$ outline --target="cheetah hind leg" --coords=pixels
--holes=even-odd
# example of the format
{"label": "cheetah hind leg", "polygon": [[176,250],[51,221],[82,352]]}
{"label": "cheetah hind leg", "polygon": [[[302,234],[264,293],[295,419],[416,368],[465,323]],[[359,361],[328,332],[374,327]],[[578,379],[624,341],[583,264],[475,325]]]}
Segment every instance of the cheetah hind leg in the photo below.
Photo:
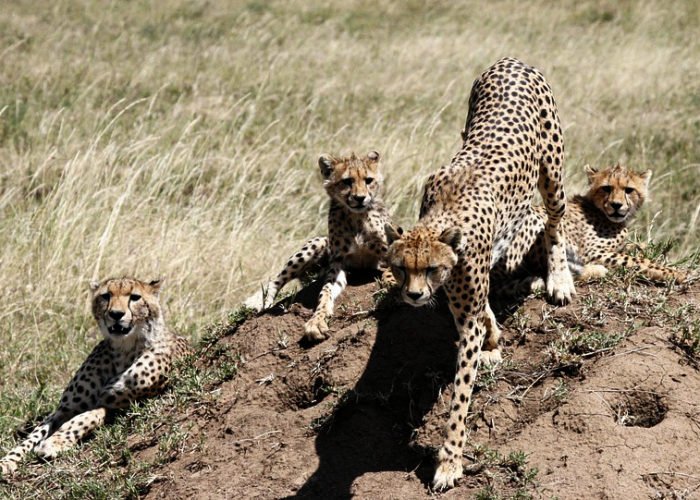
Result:
{"label": "cheetah hind leg", "polygon": [[[540,173],[538,181],[538,189],[542,197],[547,215],[544,234],[544,246],[547,258],[547,266],[546,289],[550,301],[559,304],[569,303],[576,294],[573,277],[568,262],[566,238],[562,230],[561,221],[565,213],[567,203],[561,177],[562,154],[557,155],[543,155],[540,165]],[[555,124],[555,130],[559,129],[558,118]]]}
{"label": "cheetah hind leg", "polygon": [[[560,182],[553,177],[541,176],[539,185],[541,194],[545,202],[545,207],[547,211],[547,218],[544,235],[544,243],[547,259],[547,274],[545,282],[547,295],[551,301],[557,304],[568,304],[576,293],[573,277],[569,266],[566,239],[561,230],[561,220],[566,208],[566,202],[564,192]],[[552,189],[552,193],[548,193],[547,185]]]}
{"label": "cheetah hind leg", "polygon": [[53,459],[61,453],[73,447],[82,439],[95,429],[103,424],[106,417],[106,408],[98,408],[80,414],[72,418],[63,424],[59,429],[46,439],[40,443],[35,450],[36,454],[45,459]]}
{"label": "cheetah hind leg", "polygon": [[555,243],[553,238],[546,235],[545,238],[549,251],[548,260],[548,272],[546,282],[546,289],[548,297],[554,302],[558,304],[565,304],[569,303],[576,292],[572,275],[567,264],[565,250],[565,243],[561,242],[562,237],[560,235],[560,241]]}

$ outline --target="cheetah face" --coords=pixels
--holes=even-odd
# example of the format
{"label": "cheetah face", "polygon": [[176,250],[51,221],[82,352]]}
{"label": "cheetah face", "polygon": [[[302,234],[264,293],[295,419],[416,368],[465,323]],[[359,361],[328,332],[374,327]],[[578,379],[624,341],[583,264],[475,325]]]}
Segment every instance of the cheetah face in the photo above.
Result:
{"label": "cheetah face", "polygon": [[92,293],[92,310],[101,332],[105,338],[117,339],[139,334],[145,324],[153,319],[160,319],[161,313],[158,298],[160,281],[152,281],[148,283],[129,278],[110,279],[100,283],[94,283],[90,285]]}
{"label": "cheetah face", "polygon": [[385,228],[390,245],[387,258],[395,278],[400,287],[403,300],[414,307],[418,307],[434,302],[434,298],[437,291],[449,277],[452,269],[458,260],[457,253],[461,239],[461,231],[457,228],[450,228],[439,234],[425,228],[416,228],[412,231],[404,235],[387,225]]}
{"label": "cheetah face", "polygon": [[599,171],[588,166],[584,167],[590,184],[586,198],[594,204],[613,223],[628,223],[634,216],[636,212],[643,204],[648,194],[648,184],[651,177],[651,170],[643,173],[638,173],[618,165]]}
{"label": "cheetah face", "polygon": [[379,169],[379,154],[373,151],[361,158],[356,157],[354,153],[350,156],[339,158],[323,154],[319,159],[319,167],[324,179],[324,186],[329,196],[352,212],[357,213],[362,213],[371,209],[374,201],[381,187],[382,178]]}

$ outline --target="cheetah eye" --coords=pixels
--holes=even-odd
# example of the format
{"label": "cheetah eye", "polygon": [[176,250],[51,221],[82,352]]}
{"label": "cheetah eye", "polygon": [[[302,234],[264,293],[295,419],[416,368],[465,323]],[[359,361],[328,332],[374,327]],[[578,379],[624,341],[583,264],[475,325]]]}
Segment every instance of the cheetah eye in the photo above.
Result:
{"label": "cheetah eye", "polygon": [[131,294],[130,296],[130,300],[134,302],[138,301],[142,298],[141,295],[137,294]]}
{"label": "cheetah eye", "polygon": [[612,192],[612,186],[605,186],[601,187],[601,189],[603,192],[608,193],[608,194]]}
{"label": "cheetah eye", "polygon": [[366,185],[370,185],[374,180],[374,178],[369,177],[365,179],[365,183]]}
{"label": "cheetah eye", "polygon": [[635,191],[634,188],[628,187],[625,188],[625,193],[629,195],[630,194],[631,194]]}
{"label": "cheetah eye", "polygon": [[100,295],[101,299],[106,300],[104,301],[109,301],[111,297],[111,294],[108,292]]}
{"label": "cheetah eye", "polygon": [[351,187],[353,183],[353,179],[351,178],[344,178],[343,180],[342,178],[342,183],[346,186]]}

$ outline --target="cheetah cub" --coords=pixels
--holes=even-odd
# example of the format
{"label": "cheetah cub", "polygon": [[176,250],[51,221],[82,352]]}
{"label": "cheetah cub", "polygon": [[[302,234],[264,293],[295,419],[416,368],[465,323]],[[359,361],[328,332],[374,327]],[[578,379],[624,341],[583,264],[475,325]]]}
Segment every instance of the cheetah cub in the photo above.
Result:
{"label": "cheetah cub", "polygon": [[[646,258],[627,255],[622,251],[626,245],[629,225],[648,197],[651,171],[636,172],[618,164],[599,171],[589,166],[584,167],[590,185],[585,195],[576,195],[570,200],[562,222],[562,227],[567,239],[567,255],[570,268],[580,281],[606,276],[609,268],[623,267],[637,270],[644,276],[654,281],[675,280],[678,284],[687,278],[684,272],[659,265]],[[518,238],[520,246],[530,251],[525,253],[515,248],[511,249],[504,260],[493,271],[492,278],[499,281],[505,290],[517,289],[517,293],[535,291],[543,287],[541,276],[545,269],[543,239],[545,208],[538,205],[523,225]],[[512,286],[512,278],[516,279],[517,286]]]}
{"label": "cheetah cub", "polygon": [[[328,337],[327,319],[333,315],[334,303],[346,286],[346,272],[347,268],[379,269],[386,270],[385,259],[388,246],[384,226],[391,223],[391,219],[380,197],[382,186],[382,177],[379,165],[379,153],[373,151],[359,159],[354,153],[347,157],[321,156],[318,163],[323,179],[324,188],[331,200],[328,218],[328,237],[317,237],[310,240],[296,253],[289,258],[286,264],[275,280],[269,282],[262,290],[245,301],[245,305],[258,311],[270,308],[279,292],[288,282],[301,276],[311,266],[328,262],[329,268],[319,298],[319,303],[312,317],[305,325],[305,340],[317,342]],[[386,271],[383,278],[390,280],[390,273]]]}
{"label": "cheetah cub", "polygon": [[104,338],[93,350],[66,388],[56,411],[31,432],[29,436],[0,460],[0,470],[3,475],[13,473],[22,459],[33,450],[40,456],[49,459],[74,446],[78,441],[103,424],[108,411],[126,407],[133,401],[160,393],[168,380],[168,374],[175,360],[189,351],[187,340],[169,332],[164,323],[158,297],[161,281],[144,282],[129,278],[119,278],[91,284],[93,315]]}
{"label": "cheetah cub", "polygon": [[480,360],[499,360],[500,354],[497,343],[500,332],[488,303],[489,271],[511,245],[531,207],[536,188],[546,201],[547,217],[545,239],[548,266],[547,289],[554,302],[568,302],[575,292],[573,280],[566,262],[566,243],[560,224],[566,205],[562,180],[563,140],[556,107],[551,89],[539,71],[515,59],[506,58],[497,62],[474,82],[469,101],[469,110],[463,135],[464,143],[449,165],[438,170],[426,182],[418,224],[403,236],[387,227],[390,245],[387,257],[405,302],[417,307],[430,303],[439,289],[444,288],[459,337],[456,372],[445,440],[440,448],[433,483],[436,489],[452,487],[463,474],[462,455],[467,439],[468,410]]}

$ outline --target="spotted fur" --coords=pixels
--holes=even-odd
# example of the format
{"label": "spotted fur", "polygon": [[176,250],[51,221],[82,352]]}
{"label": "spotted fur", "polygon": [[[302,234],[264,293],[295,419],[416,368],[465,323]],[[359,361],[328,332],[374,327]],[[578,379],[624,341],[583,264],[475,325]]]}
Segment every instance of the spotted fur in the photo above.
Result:
{"label": "spotted fur", "polygon": [[[685,272],[659,265],[646,258],[628,255],[623,252],[627,242],[628,227],[648,197],[651,171],[636,172],[618,164],[599,171],[586,165],[585,169],[590,186],[585,194],[575,196],[570,201],[562,222],[562,230],[566,236],[569,267],[579,280],[586,280],[605,276],[610,268],[622,267],[635,270],[649,279],[658,281],[673,280],[683,282],[686,277]],[[546,213],[543,206],[535,208],[522,227],[515,244],[492,271],[492,279],[498,281],[501,291],[524,293],[541,288],[546,263],[544,257],[543,236]]]}
{"label": "spotted fur", "polygon": [[552,301],[568,302],[574,293],[573,280],[566,263],[566,244],[558,225],[567,205],[562,183],[563,141],[555,103],[549,86],[539,71],[509,57],[499,61],[474,82],[469,102],[469,110],[463,134],[464,145],[449,165],[440,169],[428,179],[423,197],[419,222],[413,230],[401,236],[388,227],[390,246],[388,258],[405,302],[418,307],[431,301],[440,286],[445,290],[460,338],[453,395],[445,440],[439,452],[434,486],[439,489],[451,487],[462,474],[462,454],[466,439],[466,419],[480,358],[490,361],[501,359],[497,344],[499,330],[488,304],[489,270],[507,251],[531,209],[536,186],[546,202],[547,217],[545,235],[548,268],[547,287]]}
{"label": "spotted fur", "polygon": [[33,450],[43,458],[51,458],[74,445],[103,423],[109,411],[126,407],[133,401],[158,394],[168,382],[168,374],[175,359],[185,354],[189,348],[186,340],[169,332],[164,323],[158,297],[161,282],[153,281],[148,283],[129,278],[120,278],[91,284],[92,298],[92,313],[104,338],[94,349],[76,373],[65,390],[56,411],[31,432],[25,439],[0,460],[0,471],[4,475],[13,473],[23,458]]}
{"label": "spotted fur", "polygon": [[[389,215],[381,199],[382,180],[378,152],[371,152],[360,159],[354,154],[346,157],[320,156],[319,167],[324,180],[324,187],[331,201],[328,217],[328,237],[319,237],[311,239],[297,252],[289,258],[286,264],[275,280],[269,282],[262,290],[245,301],[247,306],[257,310],[263,310],[271,307],[279,291],[290,281],[301,276],[311,266],[326,263],[329,267],[319,299],[319,303],[312,317],[305,325],[305,338],[310,341],[320,341],[326,338],[329,330],[327,320],[332,316],[335,301],[346,286],[346,270],[350,268],[385,269],[387,244],[384,226],[391,223]],[[385,278],[391,275],[386,273]]]}

